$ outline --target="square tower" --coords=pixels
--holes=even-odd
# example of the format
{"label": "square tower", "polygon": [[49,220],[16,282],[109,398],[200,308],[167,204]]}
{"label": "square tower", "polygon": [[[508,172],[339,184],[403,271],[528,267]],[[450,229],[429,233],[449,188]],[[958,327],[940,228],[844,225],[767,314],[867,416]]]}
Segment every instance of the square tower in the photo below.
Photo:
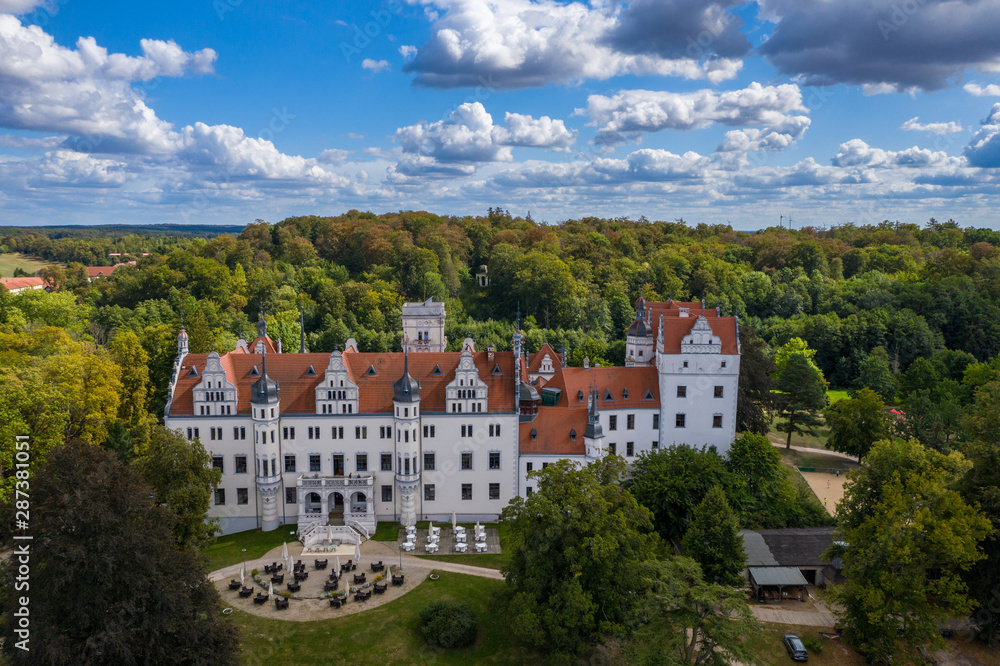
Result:
{"label": "square tower", "polygon": [[432,297],[423,302],[403,303],[401,316],[403,332],[402,344],[404,352],[433,352],[440,353],[445,351],[447,340],[444,334],[445,318],[445,310],[444,303],[435,303]]}

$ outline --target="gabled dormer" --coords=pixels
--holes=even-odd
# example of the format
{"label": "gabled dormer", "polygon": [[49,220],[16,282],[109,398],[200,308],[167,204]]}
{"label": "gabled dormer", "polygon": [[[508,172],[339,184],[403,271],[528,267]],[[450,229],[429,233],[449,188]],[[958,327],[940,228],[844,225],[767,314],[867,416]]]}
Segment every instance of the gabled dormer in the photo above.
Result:
{"label": "gabled dormer", "polygon": [[455,370],[455,378],[446,386],[446,412],[453,413],[484,412],[488,411],[487,403],[488,391],[486,384],[479,379],[479,372],[474,360],[471,346],[465,346],[461,354],[458,365]]}
{"label": "gabled dormer", "polygon": [[204,369],[201,374],[202,380],[193,388],[193,414],[200,415],[235,415],[237,408],[237,395],[236,386],[230,382],[221,361],[220,355],[213,350],[207,357]]}
{"label": "gabled dormer", "polygon": [[342,352],[336,351],[330,354],[330,359],[324,375],[324,380],[316,386],[316,414],[353,414],[358,413],[358,404],[359,392],[357,384],[351,380],[347,367],[344,362]]}
{"label": "gabled dormer", "polygon": [[708,353],[721,354],[721,338],[715,335],[708,322],[707,318],[700,315],[691,330],[690,334],[683,337],[681,344],[681,353],[697,353],[704,354]]}

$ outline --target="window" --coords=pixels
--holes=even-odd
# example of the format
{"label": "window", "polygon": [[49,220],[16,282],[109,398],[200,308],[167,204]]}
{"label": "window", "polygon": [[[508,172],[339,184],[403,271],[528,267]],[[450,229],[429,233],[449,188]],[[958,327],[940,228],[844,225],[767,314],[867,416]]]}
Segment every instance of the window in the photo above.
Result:
{"label": "window", "polygon": [[461,452],[461,470],[472,470],[472,452]]}
{"label": "window", "polygon": [[332,427],[332,439],[343,439],[344,437],[343,431],[343,427]]}
{"label": "window", "polygon": [[435,426],[431,425],[423,425],[423,438],[431,438],[435,437]]}
{"label": "window", "polygon": [[609,415],[609,430],[613,431],[617,429],[617,415]]}
{"label": "window", "polygon": [[247,459],[246,455],[236,455],[235,458],[235,466],[234,464],[235,473],[240,474],[247,474]]}
{"label": "window", "polygon": [[200,438],[199,428],[195,426],[194,431],[194,437],[196,438]]}
{"label": "window", "polygon": [[190,439],[188,440],[193,439],[193,432],[192,428],[188,427],[187,430],[187,438]]}
{"label": "window", "polygon": [[725,368],[727,367],[727,363],[726,361],[722,361],[721,364],[721,368]]}
{"label": "window", "polygon": [[356,439],[367,439],[367,426],[360,426],[356,428],[356,436],[355,434]]}
{"label": "window", "polygon": [[658,431],[659,427],[659,416],[661,416],[657,413],[653,413],[653,429]]}
{"label": "window", "polygon": [[616,455],[617,452],[616,443],[610,443],[608,447],[608,453],[611,455]]}
{"label": "window", "polygon": [[271,430],[270,433],[270,437],[271,443],[274,443],[275,441],[275,430]]}
{"label": "window", "polygon": [[635,414],[627,414],[627,422],[626,429],[630,430],[634,429],[635,423]]}
{"label": "window", "polygon": [[392,485],[381,485],[381,502],[392,502]]}
{"label": "window", "polygon": [[435,470],[435,453],[431,452],[432,453],[424,453],[424,470]]}
{"label": "window", "polygon": [[436,494],[436,489],[434,484],[426,484],[424,487],[424,501],[434,501]]}
{"label": "window", "polygon": [[489,434],[492,438],[494,436],[499,437],[501,433],[501,424],[491,424],[489,427]]}
{"label": "window", "polygon": [[717,398],[723,398],[723,386],[715,386],[714,389],[714,397]]}
{"label": "window", "polygon": [[461,425],[461,437],[466,437],[466,427],[463,423],[463,425]]}
{"label": "window", "polygon": [[409,417],[409,408],[407,407],[408,408],[404,408],[404,417]]}
{"label": "window", "polygon": [[225,505],[225,489],[216,489],[215,494],[215,505]]}
{"label": "window", "polygon": [[500,469],[500,452],[493,451],[489,453],[489,469],[494,470]]}
{"label": "window", "polygon": [[630,457],[634,456],[634,443],[632,442],[627,442],[626,447],[626,456]]}
{"label": "window", "polygon": [[533,492],[533,488],[531,487],[526,487],[526,497],[530,497],[531,496]]}
{"label": "window", "polygon": [[713,415],[713,428],[722,428],[722,418],[723,418],[721,414]]}
{"label": "window", "polygon": [[681,398],[686,398],[686,386],[678,386],[677,388],[676,397]]}
{"label": "window", "polygon": [[471,482],[466,484],[462,484],[461,490],[462,494],[462,500],[472,500],[472,486]]}
{"label": "window", "polygon": [[284,454],[284,471],[290,473],[294,473],[296,470],[296,456],[293,454]]}
{"label": "window", "polygon": [[685,428],[685,414],[675,414],[675,428]]}
{"label": "window", "polygon": [[380,438],[385,439],[391,439],[391,426],[380,426]]}
{"label": "window", "polygon": [[317,472],[321,471],[321,458],[320,454],[309,454],[309,471],[313,472]]}
{"label": "window", "polygon": [[527,462],[526,465],[526,470],[527,472],[531,472],[533,469],[533,463],[529,462]]}
{"label": "window", "polygon": [[223,456],[219,455],[213,457],[213,467],[217,469],[224,474],[224,465]]}
{"label": "window", "polygon": [[392,455],[390,454],[382,453],[380,461],[380,471],[392,471]]}
{"label": "window", "polygon": [[297,504],[297,487],[285,488],[285,498],[286,504]]}
{"label": "window", "polygon": [[683,367],[686,368],[688,367],[688,361],[683,361]]}
{"label": "window", "polygon": [[237,505],[244,505],[248,504],[248,488],[237,488]]}
{"label": "window", "polygon": [[212,440],[216,440],[216,428],[211,426],[210,431],[210,439]]}
{"label": "window", "polygon": [[659,448],[658,443],[658,441],[653,441],[651,444],[651,448],[652,450],[656,450]]}
{"label": "window", "polygon": [[356,457],[356,471],[361,472],[368,472],[368,467],[367,454],[362,454],[358,453]]}
{"label": "window", "polygon": [[489,483],[489,500],[500,500],[500,483]]}

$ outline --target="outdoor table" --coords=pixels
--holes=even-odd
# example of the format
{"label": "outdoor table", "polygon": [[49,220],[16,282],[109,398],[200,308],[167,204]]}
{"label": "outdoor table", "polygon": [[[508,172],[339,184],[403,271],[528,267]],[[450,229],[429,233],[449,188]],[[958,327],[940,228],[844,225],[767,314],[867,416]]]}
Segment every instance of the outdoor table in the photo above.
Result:
{"label": "outdoor table", "polygon": [[467,550],[468,544],[464,542],[459,542],[455,544],[455,548],[456,552],[465,553]]}
{"label": "outdoor table", "polygon": [[404,574],[395,575],[395,573],[392,577],[392,584],[395,586],[400,586],[404,584]]}
{"label": "outdoor table", "polygon": [[428,543],[425,547],[426,552],[437,552],[439,548],[438,544],[436,543]]}
{"label": "outdoor table", "polygon": [[410,541],[406,542],[402,545],[403,550],[408,552],[414,550],[415,548],[415,543]]}
{"label": "outdoor table", "polygon": [[463,533],[459,533],[455,535],[455,537],[456,541],[460,543],[465,543],[467,540],[466,535]]}
{"label": "outdoor table", "polygon": [[478,542],[474,545],[476,546],[476,550],[477,552],[481,552],[486,551],[488,547],[486,543],[484,542]]}
{"label": "outdoor table", "polygon": [[231,580],[229,584],[229,589],[232,590],[237,590],[241,588],[241,584],[239,581],[235,580]]}
{"label": "outdoor table", "polygon": [[299,592],[301,589],[301,585],[298,583],[294,583],[290,582],[287,586],[288,591],[293,592]]}

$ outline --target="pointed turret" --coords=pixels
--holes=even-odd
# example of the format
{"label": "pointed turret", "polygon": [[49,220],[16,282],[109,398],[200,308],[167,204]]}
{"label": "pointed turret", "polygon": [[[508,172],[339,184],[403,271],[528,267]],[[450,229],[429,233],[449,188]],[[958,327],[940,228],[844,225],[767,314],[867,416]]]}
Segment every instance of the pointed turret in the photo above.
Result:
{"label": "pointed turret", "polygon": [[264,316],[263,304],[261,304],[260,314],[260,318],[256,326],[257,328],[257,337],[267,337],[267,325]]}
{"label": "pointed turret", "polygon": [[251,385],[251,403],[256,404],[268,404],[278,401],[278,383],[268,376],[266,365],[266,349],[262,355],[262,370],[260,378]]}
{"label": "pointed turret", "polygon": [[596,440],[603,437],[603,430],[600,422],[598,406],[598,393],[596,387],[591,390],[590,404],[588,411],[588,422],[585,431],[585,438]]}
{"label": "pointed turret", "polygon": [[393,383],[394,401],[402,403],[415,402],[419,402],[420,398],[419,391],[419,383],[408,373],[408,352],[404,352],[404,364],[403,375]]}

